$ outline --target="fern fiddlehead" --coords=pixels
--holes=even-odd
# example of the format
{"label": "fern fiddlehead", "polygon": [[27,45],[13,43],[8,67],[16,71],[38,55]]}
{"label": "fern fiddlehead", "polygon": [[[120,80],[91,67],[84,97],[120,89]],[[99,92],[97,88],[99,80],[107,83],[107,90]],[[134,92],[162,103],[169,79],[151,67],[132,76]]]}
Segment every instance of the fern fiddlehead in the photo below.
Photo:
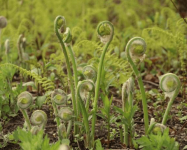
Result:
{"label": "fern fiddlehead", "polygon": [[[85,78],[85,79],[90,80],[91,80],[95,83],[97,77],[97,73],[94,67],[90,65],[88,65],[84,67],[82,73],[83,71],[83,74]],[[89,106],[91,97],[91,93],[90,91],[87,99],[86,102],[86,110],[88,111],[89,110]]]}
{"label": "fern fiddlehead", "polygon": [[35,110],[32,114],[30,119],[32,124],[36,126],[39,126],[39,129],[44,129],[47,122],[47,115],[44,111],[40,110]]}
{"label": "fern fiddlehead", "polygon": [[166,128],[166,126],[160,123],[156,123],[154,118],[151,118],[150,125],[147,133],[149,134],[152,133],[154,134],[163,133]]}
{"label": "fern fiddlehead", "polygon": [[23,62],[23,54],[21,46],[22,44],[22,40],[24,36],[22,34],[20,35],[19,36],[17,43],[18,51],[19,61],[22,62]]}
{"label": "fern fiddlehead", "polygon": [[18,50],[18,54],[20,63],[24,63],[22,62],[27,61],[29,60],[29,55],[28,54],[23,51],[25,51],[26,43],[26,39],[23,34],[21,34],[18,39],[17,44]]}
{"label": "fern fiddlehead", "polygon": [[72,109],[68,107],[62,107],[58,112],[58,116],[62,121],[67,122],[68,122],[67,131],[65,125],[62,123],[60,124],[58,128],[60,137],[63,138],[67,138],[69,135],[72,125],[72,121],[74,113]]}
{"label": "fern fiddlehead", "polygon": [[52,100],[56,103],[54,104],[59,105],[66,104],[67,100],[67,95],[63,90],[59,89],[55,89],[53,93],[51,94]]}
{"label": "fern fiddlehead", "polygon": [[[61,140],[63,139],[61,138],[67,138],[65,137],[64,137],[62,132],[64,128],[61,127],[64,126],[64,124],[62,125],[60,122],[58,107],[58,105],[61,105],[66,104],[67,100],[67,96],[65,92],[63,90],[59,89],[55,89],[52,93],[51,96],[53,108],[55,114],[57,125],[57,129],[60,141]],[[69,123],[71,127],[71,125],[73,123]],[[72,122],[71,119],[70,121]],[[67,137],[67,132],[66,135]],[[69,128],[71,128],[70,126]],[[65,110],[66,112],[66,109]]]}
{"label": "fern fiddlehead", "polygon": [[23,92],[19,95],[18,96],[17,106],[21,109],[20,110],[22,113],[25,119],[28,129],[29,130],[31,130],[31,125],[26,109],[30,106],[31,106],[33,102],[33,98],[31,94],[29,92],[25,91],[26,92]]}
{"label": "fern fiddlehead", "polygon": [[[133,104],[132,96],[134,84],[134,79],[132,77],[130,78],[123,84],[122,91],[122,108],[125,113],[125,108],[128,108],[126,107],[128,106],[132,108]],[[129,138],[128,132],[129,134],[128,129],[128,127],[125,123],[123,128],[124,130],[124,139],[123,141],[127,147],[129,143],[129,141],[128,136]],[[126,104],[127,106],[125,106]],[[127,104],[128,102],[128,105]]]}
{"label": "fern fiddlehead", "polygon": [[[66,22],[64,17],[62,16],[57,16],[54,23],[54,29],[57,37],[60,42],[65,58],[67,67],[68,75],[69,81],[70,79],[70,84],[72,99],[74,113],[77,119],[77,114],[78,108],[76,107],[77,105],[75,97],[75,90],[73,85],[74,85],[73,83],[72,74],[70,66],[70,64],[66,49],[64,42],[61,37],[59,31],[62,33],[64,33],[66,28],[66,24],[65,24]],[[77,127],[76,125],[75,128],[75,134],[77,129]]]}
{"label": "fern fiddlehead", "polygon": [[61,120],[66,121],[68,121],[72,119],[73,115],[73,110],[71,108],[67,107],[62,107],[58,112],[58,116]]}
{"label": "fern fiddlehead", "polygon": [[6,27],[7,25],[7,20],[4,16],[0,16],[0,29],[2,29]]}
{"label": "fern fiddlehead", "polygon": [[145,91],[143,83],[141,76],[141,75],[138,70],[135,63],[134,64],[134,60],[136,63],[143,60],[145,56],[146,47],[146,43],[145,43],[144,39],[143,39],[139,37],[134,37],[127,43],[126,48],[126,56],[133,70],[136,77],[137,78],[141,93],[142,97],[142,101],[144,116],[145,132],[147,135],[148,125],[148,116],[147,103],[146,98]]}
{"label": "fern fiddlehead", "polygon": [[168,104],[162,120],[162,124],[165,125],[167,121],[169,112],[171,109],[173,102],[177,96],[180,90],[181,86],[180,80],[179,79],[175,74],[171,73],[167,73],[160,77],[160,81],[159,84],[162,91],[164,91],[165,95],[165,97],[169,97],[170,99],[169,103]]}
{"label": "fern fiddlehead", "polygon": [[91,145],[89,144],[91,144],[90,135],[89,123],[88,118],[88,113],[87,111],[84,103],[83,100],[85,96],[85,92],[92,92],[94,89],[94,83],[90,80],[86,80],[82,81],[79,81],[77,88],[77,96],[79,96],[78,101],[79,99],[79,103],[81,110],[81,111],[83,118],[83,122],[85,127],[86,133],[86,143],[85,143],[88,148],[90,148]]}
{"label": "fern fiddlehead", "polygon": [[83,74],[85,78],[85,79],[90,80],[92,80],[95,84],[95,82],[97,78],[97,73],[94,67],[90,65],[88,65],[84,67],[82,73],[83,71]]}
{"label": "fern fiddlehead", "polygon": [[91,134],[92,138],[92,143],[94,144],[95,127],[96,118],[97,106],[99,104],[97,104],[99,96],[100,83],[102,70],[103,68],[103,64],[106,52],[113,38],[114,32],[114,28],[112,24],[108,21],[104,21],[100,23],[99,24],[97,28],[97,31],[98,35],[101,40],[101,42],[103,42],[105,44],[104,49],[100,58],[100,59],[97,75],[96,85],[95,92],[95,96],[93,105],[93,109],[92,126],[92,130]]}
{"label": "fern fiddlehead", "polygon": [[154,118],[151,118],[150,125],[148,131],[148,135],[151,132],[155,134],[158,134],[159,132],[163,133],[166,128],[166,126],[165,126],[168,119],[168,115],[170,111],[174,100],[178,94],[180,90],[181,86],[180,80],[179,79],[175,74],[171,73],[167,73],[165,74],[159,78],[159,85],[161,90],[164,91],[165,97],[169,97],[170,99],[170,100],[168,104],[162,120],[162,123],[156,123]]}
{"label": "fern fiddlehead", "polygon": [[[66,28],[62,29],[66,31],[61,33],[63,33],[63,42],[64,42],[66,47],[67,47],[70,54],[71,59],[73,67],[74,78],[75,86],[75,90],[76,92],[76,88],[78,83],[77,68],[77,67],[74,54],[73,51],[72,46],[71,42],[72,44],[72,36],[71,31],[69,27],[68,27],[65,29]],[[66,24],[65,17],[64,19],[63,23],[64,21],[63,27],[67,26],[66,25],[65,22]]]}

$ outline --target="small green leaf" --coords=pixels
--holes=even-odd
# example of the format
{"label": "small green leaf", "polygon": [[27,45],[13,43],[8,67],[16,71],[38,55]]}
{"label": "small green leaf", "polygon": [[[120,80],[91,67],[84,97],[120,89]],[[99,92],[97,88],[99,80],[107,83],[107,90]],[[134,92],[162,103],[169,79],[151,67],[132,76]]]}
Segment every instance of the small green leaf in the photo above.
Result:
{"label": "small green leaf", "polygon": [[187,119],[187,116],[185,116],[179,119],[180,120],[182,121]]}
{"label": "small green leaf", "polygon": [[108,119],[105,117],[106,116],[100,113],[96,113],[96,115],[104,119],[104,120]]}
{"label": "small green leaf", "polygon": [[99,139],[95,141],[96,146],[96,150],[104,150],[101,143],[100,139]]}
{"label": "small green leaf", "polygon": [[74,121],[75,126],[76,125],[83,126],[83,123],[82,122]]}
{"label": "small green leaf", "polygon": [[183,149],[183,150],[186,149],[187,149],[187,144]]}
{"label": "small green leaf", "polygon": [[43,96],[38,96],[36,102],[36,104],[40,109],[41,107],[45,101],[46,100],[46,96],[45,95]]}
{"label": "small green leaf", "polygon": [[2,109],[2,111],[6,113],[10,112],[10,108],[9,105],[4,105]]}
{"label": "small green leaf", "polygon": [[68,145],[69,147],[70,141],[69,139],[63,139],[61,143],[61,144]]}
{"label": "small green leaf", "polygon": [[122,109],[115,106],[113,107],[115,111],[116,111],[122,115],[124,116],[125,114]]}

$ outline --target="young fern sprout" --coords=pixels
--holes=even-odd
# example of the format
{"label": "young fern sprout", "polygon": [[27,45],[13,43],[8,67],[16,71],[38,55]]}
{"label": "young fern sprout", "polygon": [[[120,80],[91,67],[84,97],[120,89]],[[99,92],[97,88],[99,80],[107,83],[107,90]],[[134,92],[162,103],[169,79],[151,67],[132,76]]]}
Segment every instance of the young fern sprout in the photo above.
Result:
{"label": "young fern sprout", "polygon": [[31,128],[31,132],[34,136],[35,135],[40,131],[40,127],[38,126],[32,126]]}
{"label": "young fern sprout", "polygon": [[21,34],[18,39],[17,43],[18,49],[18,54],[20,62],[24,61],[23,60],[23,54],[21,46],[23,37],[23,35]]}
{"label": "young fern sprout", "polygon": [[64,34],[64,38],[63,39],[65,44],[68,49],[71,59],[73,68],[74,77],[75,87],[75,92],[78,84],[77,66],[74,54],[72,47],[72,43],[71,45],[72,41],[72,36],[69,26],[68,28],[67,26],[66,31]]}
{"label": "young fern sprout", "polygon": [[63,35],[63,39],[64,43],[68,46],[70,43],[71,45],[72,39],[72,35],[69,27],[67,27],[66,30]]}
{"label": "young fern sprout", "polygon": [[72,125],[72,121],[73,117],[74,114],[72,109],[68,107],[62,107],[58,112],[58,117],[64,122],[68,122],[67,131],[65,126],[64,123],[61,123],[58,127],[58,132],[60,136],[60,138],[67,138],[69,136]]}
{"label": "young fern sprout", "polygon": [[165,112],[164,115],[162,122],[163,125],[165,125],[167,121],[169,113],[171,109],[172,105],[180,90],[181,86],[180,80],[179,80],[178,76],[172,73],[168,73],[166,74],[165,74],[159,78],[159,84],[162,91],[164,91],[165,95],[165,97],[169,97],[170,99],[169,103],[168,104]]}
{"label": "young fern sprout", "polygon": [[125,108],[125,103],[127,103],[128,101],[128,103],[132,108],[133,102],[132,95],[134,88],[134,81],[133,77],[131,77],[123,84],[122,89],[122,97],[123,111]]}
{"label": "young fern sprout", "polygon": [[4,16],[0,16],[0,29],[2,29],[6,27],[7,25],[7,20]]}
{"label": "young fern sprout", "polygon": [[[71,91],[72,99],[74,113],[77,119],[77,112],[79,112],[79,111],[77,107],[77,103],[75,97],[75,90],[73,81],[72,77],[72,73],[71,71],[69,59],[66,49],[63,39],[62,39],[60,34],[65,32],[66,30],[66,22],[64,17],[62,16],[57,16],[54,22],[54,29],[57,37],[60,42],[62,48],[62,52],[63,51],[66,62],[68,74],[68,79],[69,77]],[[74,128],[75,134],[77,131],[77,127],[75,124]],[[78,83],[78,80],[77,81]],[[75,82],[76,84],[76,81]]]}
{"label": "young fern sprout", "polygon": [[[56,119],[57,125],[57,129],[59,137],[59,138],[61,141],[63,137],[61,131],[63,130],[61,129],[60,128],[60,124],[61,126],[60,119],[58,116],[59,115],[58,112],[58,105],[61,105],[66,104],[67,100],[67,96],[65,92],[63,90],[59,89],[55,89],[52,93],[51,95],[52,103]],[[68,124],[71,126],[72,123]],[[69,127],[70,129],[72,128],[70,127]]]}
{"label": "young fern sprout", "polygon": [[47,124],[47,115],[44,111],[40,110],[35,110],[32,114],[30,119],[32,124],[39,127],[40,130],[45,128],[46,122]]}
{"label": "young fern sprout", "polygon": [[[84,70],[82,71],[84,76],[86,80],[92,80],[95,84],[95,82],[97,78],[97,73],[94,67],[90,65],[86,66],[82,69]],[[91,92],[89,92],[88,97],[86,101],[86,109],[88,113],[89,107],[91,96]]]}
{"label": "young fern sprout", "polygon": [[148,134],[150,134],[152,132],[154,134],[163,133],[166,128],[166,126],[162,124],[158,123],[156,123],[154,118],[151,118],[150,125],[148,130]]}
{"label": "young fern sprout", "polygon": [[142,101],[144,116],[145,132],[147,135],[148,127],[148,116],[147,103],[146,98],[145,91],[142,79],[140,74],[137,68],[136,63],[143,60],[145,56],[144,54],[146,50],[146,45],[145,40],[139,37],[134,37],[127,43],[126,48],[126,56],[133,70],[136,77],[137,78],[141,93],[142,97]]}
{"label": "young fern sprout", "polygon": [[67,137],[67,132],[66,127],[64,123],[61,123],[58,130],[59,130],[60,135],[58,135],[62,138],[60,139],[66,139]]}
{"label": "young fern sprout", "polygon": [[78,97],[80,108],[81,108],[81,112],[83,117],[83,121],[86,133],[86,137],[85,144],[87,148],[90,148],[91,144],[90,135],[90,131],[88,117],[89,117],[88,112],[86,109],[85,105],[83,101],[83,100],[85,97],[85,92],[90,92],[94,91],[94,83],[90,80],[82,80],[84,81],[79,81],[77,89],[77,94],[76,94],[79,98]]}
{"label": "young fern sprout", "polygon": [[67,94],[62,90],[60,89],[56,89],[52,92],[51,97],[53,101],[54,101],[56,105],[61,105],[66,104],[67,100]]}
{"label": "young fern sprout", "polygon": [[165,74],[159,78],[160,86],[161,90],[164,91],[165,95],[165,97],[169,97],[170,99],[163,117],[161,125],[160,123],[156,123],[154,118],[151,118],[151,120],[149,128],[148,133],[152,132],[152,133],[156,134],[160,132],[163,133],[166,128],[166,126],[165,126],[168,119],[168,116],[172,106],[174,100],[177,96],[180,90],[181,86],[180,80],[179,79],[175,74],[171,73],[167,73]]}
{"label": "young fern sprout", "polygon": [[29,130],[31,130],[31,125],[26,109],[28,108],[32,105],[33,101],[33,97],[32,96],[29,92],[25,91],[26,92],[22,92],[18,97],[17,105],[22,113],[25,119],[28,129]]}
{"label": "young fern sprout", "polygon": [[[69,27],[66,27],[66,25],[64,25],[64,29],[63,30],[65,29],[65,32],[63,32],[63,41],[65,44],[65,45],[67,48],[71,58],[73,70],[74,78],[75,92],[78,84],[77,66],[74,54],[72,47],[72,36],[71,31]],[[77,116],[79,113],[79,108],[77,108]],[[65,18],[64,19],[64,24],[66,23]],[[78,101],[77,99],[76,101]]]}
{"label": "young fern sprout", "polygon": [[62,107],[58,112],[58,116],[61,120],[66,121],[70,121],[73,117],[73,110],[71,108],[67,107]]}
{"label": "young fern sprout", "polygon": [[103,42],[105,44],[104,49],[100,58],[99,67],[98,66],[97,76],[95,92],[95,96],[93,104],[93,108],[92,125],[92,129],[91,136],[92,138],[91,143],[94,144],[95,129],[96,117],[97,108],[99,95],[100,85],[101,75],[103,67],[103,64],[106,52],[113,38],[114,32],[114,28],[112,24],[108,21],[104,21],[100,23],[99,24],[97,27],[97,31],[98,35],[101,40],[101,42]]}
{"label": "young fern sprout", "polygon": [[19,37],[17,42],[18,50],[19,61],[22,63],[25,61],[29,60],[29,55],[28,54],[24,52],[26,47],[26,39],[22,33]]}
{"label": "young fern sprout", "polygon": [[[130,78],[123,84],[122,89],[122,108],[125,114],[126,109],[125,111],[125,108],[130,107],[132,108],[133,104],[133,98],[132,96],[134,88],[134,80],[132,77]],[[126,146],[130,145],[129,144],[129,132],[128,132],[129,130],[127,125],[125,123],[123,127],[124,133],[124,139],[123,141]]]}
{"label": "young fern sprout", "polygon": [[97,78],[97,73],[94,67],[90,65],[88,65],[84,67],[82,73],[83,71],[83,74],[85,78],[85,79],[90,80],[92,80],[95,84],[95,82]]}

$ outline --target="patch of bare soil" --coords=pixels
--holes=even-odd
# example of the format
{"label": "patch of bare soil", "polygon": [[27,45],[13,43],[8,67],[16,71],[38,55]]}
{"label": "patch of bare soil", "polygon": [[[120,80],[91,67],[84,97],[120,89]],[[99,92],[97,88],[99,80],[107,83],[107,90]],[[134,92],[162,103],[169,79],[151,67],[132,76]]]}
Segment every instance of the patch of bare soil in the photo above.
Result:
{"label": "patch of bare soil", "polygon": [[[170,136],[175,138],[177,142],[178,142],[180,146],[180,150],[186,145],[187,145],[187,121],[182,122],[180,121],[178,116],[179,112],[185,116],[186,114],[187,116],[187,107],[183,107],[183,108],[179,110],[177,106],[182,102],[182,98],[180,94],[174,102],[172,109],[170,113],[170,118],[167,123],[168,128],[169,126],[170,132]],[[57,135],[56,124],[54,121],[54,117],[50,116],[50,112],[48,107],[45,105],[41,108],[47,113],[48,117],[48,122],[45,131],[49,138],[50,138],[50,142],[56,142],[58,139]],[[17,116],[13,118],[11,118],[9,122],[7,124],[3,124],[3,133],[5,136],[5,134],[13,132],[18,126],[22,127],[24,122],[23,118],[21,113],[19,112]],[[104,148],[108,149],[107,132],[106,128],[102,127],[105,125],[103,120],[102,119],[98,117],[98,120],[96,126],[96,138],[100,138],[102,144]],[[140,138],[144,133],[143,113],[142,108],[141,101],[139,104],[139,109],[136,113],[134,119],[135,125],[136,123],[135,130],[136,131],[138,136],[135,138]],[[162,109],[167,107],[167,101],[160,105],[162,105],[165,107],[158,107],[157,109],[153,107],[153,104],[155,100],[154,99],[150,102],[149,100],[148,105],[149,115],[149,119],[154,118],[159,122],[154,114],[155,111],[165,111]],[[117,132],[113,139],[110,142],[110,149],[125,149],[126,147],[120,141],[119,136],[119,132]],[[16,150],[21,149],[19,145],[8,142],[6,147],[2,148],[2,150]],[[84,142],[74,143],[73,140],[73,134],[71,134],[70,138],[72,147],[78,147],[82,150],[84,150]],[[150,81],[145,81],[146,89],[146,90],[150,90],[152,88],[157,88],[158,90],[158,85],[157,83],[153,83]],[[113,105],[120,107],[122,106],[122,101],[118,98],[114,98],[113,103]],[[112,129],[116,129],[116,131],[119,131],[115,124],[112,124],[111,127]],[[100,101],[99,105],[101,106],[102,104]],[[2,139],[0,142],[3,143]],[[114,112],[112,111],[112,113],[116,113]],[[115,91],[112,92],[115,93]]]}

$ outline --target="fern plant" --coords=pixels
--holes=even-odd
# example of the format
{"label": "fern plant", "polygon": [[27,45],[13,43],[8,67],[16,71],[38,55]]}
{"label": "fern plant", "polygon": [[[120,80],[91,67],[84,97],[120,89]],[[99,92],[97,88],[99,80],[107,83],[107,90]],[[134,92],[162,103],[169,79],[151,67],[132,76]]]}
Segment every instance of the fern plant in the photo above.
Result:
{"label": "fern plant", "polygon": [[175,140],[174,138],[170,138],[169,133],[169,128],[167,128],[164,132],[163,134],[156,134],[158,135],[151,134],[147,136],[144,136],[140,138],[137,140],[136,140],[138,144],[140,144],[139,148],[141,148],[143,150],[150,150],[148,149],[157,150],[177,150],[179,149],[179,145]]}
{"label": "fern plant", "polygon": [[19,139],[20,141],[20,143],[19,144],[23,150],[27,150],[25,149],[32,150],[44,150],[42,149],[51,150],[58,149],[60,146],[60,141],[55,142],[57,143],[51,144],[49,143],[49,139],[46,134],[44,138],[43,139],[44,133],[44,131],[42,130],[37,133],[39,134],[34,135],[30,132],[24,131],[22,129],[18,128],[13,134],[14,140],[18,141]]}

